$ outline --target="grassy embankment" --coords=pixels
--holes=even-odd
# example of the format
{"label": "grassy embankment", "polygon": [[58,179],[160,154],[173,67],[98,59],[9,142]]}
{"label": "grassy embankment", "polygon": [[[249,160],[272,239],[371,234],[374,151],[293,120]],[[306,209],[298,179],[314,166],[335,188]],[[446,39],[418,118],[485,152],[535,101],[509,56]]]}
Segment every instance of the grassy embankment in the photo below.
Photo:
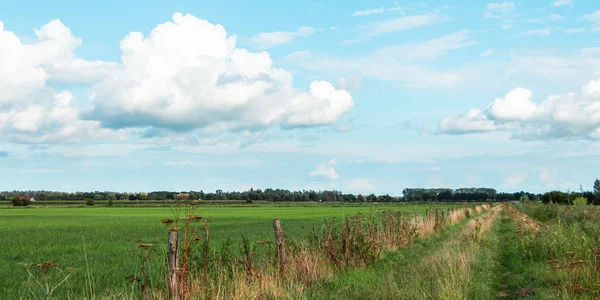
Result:
{"label": "grassy embankment", "polygon": [[478,262],[478,251],[487,239],[486,234],[490,228],[501,207],[496,206],[479,217],[468,219],[450,226],[433,235],[416,241],[404,249],[390,253],[383,259],[367,269],[353,270],[335,278],[321,282],[312,287],[303,297],[307,299],[463,299],[467,298],[478,299],[489,293],[489,288],[478,286],[476,279],[481,277],[481,273],[486,271],[477,271],[476,266]]}
{"label": "grassy embankment", "polygon": [[481,228],[479,238],[472,226],[461,224],[450,227],[437,234],[414,243],[406,248],[390,254],[383,260],[364,270],[353,270],[341,276],[318,283],[303,296],[308,299],[332,299],[336,298],[361,299],[511,299],[519,298],[534,299],[600,299],[600,208],[589,206],[546,205],[538,203],[504,204],[493,223],[494,211],[480,219]]}

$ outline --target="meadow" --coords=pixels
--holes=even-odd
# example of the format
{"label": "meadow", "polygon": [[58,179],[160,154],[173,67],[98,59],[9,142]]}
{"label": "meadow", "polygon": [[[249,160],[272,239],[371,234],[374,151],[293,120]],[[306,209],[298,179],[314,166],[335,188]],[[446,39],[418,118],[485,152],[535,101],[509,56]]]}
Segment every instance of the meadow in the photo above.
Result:
{"label": "meadow", "polygon": [[[140,243],[154,244],[146,267],[153,290],[165,287],[167,233],[165,225],[161,224],[161,219],[173,217],[176,209],[172,207],[77,207],[32,207],[25,208],[10,208],[0,209],[0,243],[2,250],[0,257],[0,299],[37,298],[45,293],[46,283],[50,289],[56,287],[52,294],[60,298],[100,297],[114,295],[137,295],[134,278],[139,277],[144,250],[139,247]],[[273,240],[272,219],[280,219],[288,242],[308,236],[313,227],[320,228],[326,218],[336,217],[341,221],[347,216],[362,212],[366,214],[388,210],[412,213],[438,207],[446,209],[454,206],[449,204],[419,205],[347,205],[278,205],[200,206],[198,210],[206,219],[213,218],[210,224],[211,252],[217,252],[225,246],[233,252],[241,252],[240,242],[245,235],[250,241]],[[58,265],[58,270],[49,271],[35,266],[47,261]]]}
{"label": "meadow", "polygon": [[[360,205],[338,204],[197,206],[198,211],[204,218],[190,218],[200,229],[190,236],[192,242],[185,265],[186,273],[178,283],[181,299],[553,299],[599,299],[600,288],[600,207],[584,204],[564,205],[523,201],[497,204],[364,204]],[[51,294],[50,299],[174,299],[167,284],[167,226],[160,221],[174,217],[174,209],[167,207],[31,207],[0,209],[0,234],[3,254],[0,258],[0,299],[39,299]],[[287,249],[286,269],[280,269],[272,225],[272,219],[279,219],[284,230]]]}

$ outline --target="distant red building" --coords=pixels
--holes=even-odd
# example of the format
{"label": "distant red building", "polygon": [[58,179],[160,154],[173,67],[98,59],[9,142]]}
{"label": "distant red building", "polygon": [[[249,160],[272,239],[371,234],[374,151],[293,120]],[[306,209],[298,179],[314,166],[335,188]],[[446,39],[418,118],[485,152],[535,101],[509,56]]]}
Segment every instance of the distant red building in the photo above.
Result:
{"label": "distant red building", "polygon": [[19,196],[18,199],[21,200],[31,201],[33,202],[35,201],[34,197],[30,196]]}

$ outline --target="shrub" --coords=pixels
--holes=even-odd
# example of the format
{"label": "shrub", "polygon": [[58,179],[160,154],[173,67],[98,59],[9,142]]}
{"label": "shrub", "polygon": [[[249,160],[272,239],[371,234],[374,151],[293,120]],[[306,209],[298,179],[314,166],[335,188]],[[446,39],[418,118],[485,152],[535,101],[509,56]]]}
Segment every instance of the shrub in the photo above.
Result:
{"label": "shrub", "polygon": [[86,205],[90,206],[94,206],[95,204],[94,200],[92,199],[87,199],[86,201]]}
{"label": "shrub", "polygon": [[576,198],[573,201],[573,205],[576,206],[583,206],[587,205],[587,198],[581,196]]}
{"label": "shrub", "polygon": [[112,205],[114,204],[112,199],[108,201],[108,206],[110,207],[114,206]]}
{"label": "shrub", "polygon": [[30,203],[30,201],[20,198],[16,197],[18,198],[13,198],[12,201],[11,200],[13,206],[28,206]]}

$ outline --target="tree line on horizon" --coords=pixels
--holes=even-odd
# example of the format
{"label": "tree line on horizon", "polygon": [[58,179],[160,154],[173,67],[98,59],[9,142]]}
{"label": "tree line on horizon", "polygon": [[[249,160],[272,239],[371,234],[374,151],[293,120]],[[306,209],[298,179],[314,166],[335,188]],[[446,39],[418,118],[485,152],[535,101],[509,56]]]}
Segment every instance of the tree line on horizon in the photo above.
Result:
{"label": "tree line on horizon", "polygon": [[568,204],[578,197],[585,197],[590,204],[600,204],[600,180],[595,180],[593,191],[566,192],[558,191],[552,191],[541,194],[531,193],[522,191],[513,193],[499,192],[492,188],[407,188],[402,191],[402,196],[396,197],[388,195],[376,195],[372,193],[367,195],[343,193],[335,190],[316,191],[312,190],[292,191],[285,189],[251,189],[247,191],[229,191],[218,190],[214,192],[194,191],[161,191],[130,193],[104,191],[84,192],[32,191],[6,191],[0,192],[0,200],[10,200],[15,198],[29,196],[33,197],[38,201],[52,201],[102,200],[148,200],[161,201],[174,200],[177,193],[187,193],[191,199],[212,200],[266,201],[279,202],[427,202],[470,202],[489,201],[496,202],[526,200],[539,201],[546,203],[555,203]]}

